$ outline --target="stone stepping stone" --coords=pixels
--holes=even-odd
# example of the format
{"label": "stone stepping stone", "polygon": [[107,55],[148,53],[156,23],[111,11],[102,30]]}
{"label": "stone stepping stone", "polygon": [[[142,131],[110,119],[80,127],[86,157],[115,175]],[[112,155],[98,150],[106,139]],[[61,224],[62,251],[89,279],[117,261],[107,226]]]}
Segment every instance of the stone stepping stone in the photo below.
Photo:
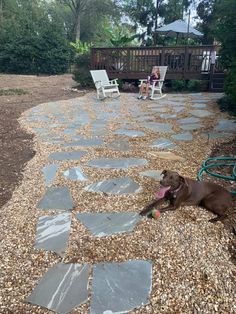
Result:
{"label": "stone stepping stone", "polygon": [[68,135],[74,134],[77,130],[73,129],[66,129],[62,131],[63,134]]}
{"label": "stone stepping stone", "polygon": [[64,138],[56,137],[52,135],[48,135],[44,136],[40,136],[39,139],[41,142],[45,142],[49,144],[60,144],[64,142],[65,141]]}
{"label": "stone stepping stone", "polygon": [[85,187],[85,190],[89,192],[95,192],[112,194],[119,195],[124,194],[137,193],[141,192],[142,188],[135,182],[129,177],[124,177],[120,178],[117,178],[100,181],[89,185]]}
{"label": "stone stepping stone", "polygon": [[204,125],[199,123],[200,124],[194,123],[192,124],[184,124],[180,126],[181,129],[186,130],[194,130],[199,129],[204,127]]}
{"label": "stone stepping stone", "polygon": [[177,117],[177,115],[175,114],[162,114],[161,113],[160,118],[167,119],[173,119]]}
{"label": "stone stepping stone", "polygon": [[185,132],[187,133],[183,133],[172,135],[172,138],[178,141],[189,141],[193,140],[193,137],[191,133],[189,132]]}
{"label": "stone stepping stone", "polygon": [[176,121],[182,124],[190,124],[197,123],[201,120],[199,118],[191,117],[187,118],[185,118],[179,119]]}
{"label": "stone stepping stone", "polygon": [[182,107],[178,106],[180,107],[172,107],[172,110],[176,112],[177,113],[178,113],[182,112],[185,108],[186,107]]}
{"label": "stone stepping stone", "polygon": [[172,124],[168,123],[162,123],[151,122],[147,123],[144,123],[143,125],[144,127],[156,132],[173,133],[172,126]]}
{"label": "stone stepping stone", "polygon": [[213,115],[213,113],[208,111],[209,110],[205,110],[197,109],[195,110],[190,110],[190,112],[193,116],[201,118],[207,117]]}
{"label": "stone stepping stone", "polygon": [[203,103],[199,103],[197,104],[193,104],[192,107],[195,108],[199,109],[203,109],[207,107],[207,105]]}
{"label": "stone stepping stone", "polygon": [[74,181],[84,181],[88,180],[87,176],[84,174],[82,168],[78,166],[79,167],[75,167],[67,170],[63,172],[64,177],[67,179]]}
{"label": "stone stepping stone", "polygon": [[160,181],[162,177],[161,172],[162,174],[162,170],[148,170],[146,171],[140,172],[139,175],[149,177],[154,179],[158,181]]}
{"label": "stone stepping stone", "polygon": [[113,150],[122,151],[129,151],[130,147],[129,146],[129,141],[126,139],[115,139],[115,140],[108,144],[107,147],[113,149]]}
{"label": "stone stepping stone", "polygon": [[174,154],[175,153],[169,152],[153,152],[155,153],[151,152],[153,153],[148,153],[151,155],[157,157],[161,159],[168,160],[179,161],[183,161],[186,160],[182,157]]}
{"label": "stone stepping stone", "polygon": [[57,164],[51,164],[49,165],[48,165],[42,168],[42,170],[44,177],[44,181],[46,186],[49,187],[52,185],[54,180],[56,176],[57,171],[59,167],[59,165]]}
{"label": "stone stepping stone", "polygon": [[59,161],[66,160],[77,160],[79,159],[87,153],[86,151],[73,151],[69,152],[55,152],[50,154],[48,158],[50,160],[55,160]]}
{"label": "stone stepping stone", "polygon": [[47,271],[31,294],[27,297],[26,302],[33,304],[41,306],[60,314],[65,314],[69,312],[74,308],[87,301],[88,297],[88,283],[90,268],[88,264],[83,265],[77,264],[66,264],[58,263],[52,268]]}
{"label": "stone stepping stone", "polygon": [[110,159],[112,158],[103,158],[99,159],[93,159],[88,162],[88,165],[91,167],[99,168],[104,169],[124,169],[137,166],[142,166],[148,164],[148,162],[146,159],[130,158]]}
{"label": "stone stepping stone", "polygon": [[218,125],[215,126],[214,130],[219,131],[225,131],[227,133],[236,132],[236,123],[235,123],[236,121],[234,120],[233,120],[222,119],[218,121]]}
{"label": "stone stepping stone", "polygon": [[145,133],[141,131],[132,130],[122,129],[118,129],[120,130],[116,130],[116,131],[112,133],[119,135],[124,135],[130,137],[140,137],[145,135]]}
{"label": "stone stepping stone", "polygon": [[154,108],[149,108],[149,110],[152,110],[154,112],[160,113],[164,113],[169,110],[167,109],[169,108],[162,107],[158,108],[154,107],[156,108],[152,107]]}
{"label": "stone stepping stone", "polygon": [[82,146],[91,147],[98,146],[104,144],[103,140],[99,139],[81,139],[81,140],[74,142],[65,143],[64,145],[65,147],[72,146]]}
{"label": "stone stepping stone", "polygon": [[152,263],[148,261],[138,260],[131,260],[126,262],[116,263],[102,263],[96,264],[93,268],[92,294],[91,297],[91,307],[90,314],[96,314],[101,313],[105,314],[120,313],[127,313],[138,307],[140,307],[149,303],[149,297],[152,286]]}
{"label": "stone stepping stone", "polygon": [[161,138],[161,139],[153,141],[150,146],[155,148],[164,149],[171,149],[176,148],[176,144],[175,144],[169,140],[164,138]]}
{"label": "stone stepping stone", "polygon": [[71,197],[69,189],[66,187],[50,187],[39,201],[37,205],[38,210],[39,209],[46,210],[63,210],[65,211],[73,209],[74,205],[73,201]]}
{"label": "stone stepping stone", "polygon": [[52,251],[63,257],[65,253],[69,237],[70,231],[71,219],[71,215],[68,213],[64,213],[54,216],[44,216],[39,218],[37,226],[36,235],[36,242],[34,246],[37,249],[42,249]]}
{"label": "stone stepping stone", "polygon": [[211,139],[225,138],[226,137],[234,136],[234,134],[228,133],[202,133],[203,136],[208,138]]}
{"label": "stone stepping stone", "polygon": [[142,219],[138,213],[130,212],[123,212],[119,213],[111,212],[104,212],[102,213],[82,213],[76,214],[77,219],[81,221],[89,230],[94,236],[99,237],[103,237],[108,236],[119,233],[131,232],[139,221]]}

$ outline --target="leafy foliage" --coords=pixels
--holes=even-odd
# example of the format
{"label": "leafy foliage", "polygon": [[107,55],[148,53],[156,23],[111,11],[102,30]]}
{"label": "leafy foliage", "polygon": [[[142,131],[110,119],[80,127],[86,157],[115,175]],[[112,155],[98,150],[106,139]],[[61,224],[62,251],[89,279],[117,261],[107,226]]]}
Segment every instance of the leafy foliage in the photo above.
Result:
{"label": "leafy foliage", "polygon": [[236,7],[236,1],[232,0],[227,0],[223,1],[217,1],[216,6],[215,24],[214,31],[216,38],[221,42],[220,59],[221,63],[227,70],[227,76],[224,88],[229,101],[236,112],[236,42],[235,38],[236,30],[236,21],[235,17]]}
{"label": "leafy foliage", "polygon": [[3,15],[0,33],[0,43],[1,47],[0,54],[0,71],[14,73],[36,74],[40,73],[51,74],[63,73],[67,70],[71,56],[71,50],[67,41],[63,35],[63,27],[55,17],[49,14],[45,7],[43,2],[39,2],[34,0],[30,2],[23,0],[11,1],[14,6],[5,8],[6,15]]}

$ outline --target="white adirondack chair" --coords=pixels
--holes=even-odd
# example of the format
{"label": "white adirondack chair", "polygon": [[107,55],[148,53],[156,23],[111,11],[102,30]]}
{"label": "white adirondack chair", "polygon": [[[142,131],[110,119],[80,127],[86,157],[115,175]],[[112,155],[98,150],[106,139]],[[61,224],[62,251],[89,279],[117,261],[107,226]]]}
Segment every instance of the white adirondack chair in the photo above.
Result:
{"label": "white adirondack chair", "polygon": [[[168,66],[159,66],[158,67],[160,71],[160,79],[155,81],[153,81],[157,84],[153,84],[148,87],[152,90],[151,91],[150,99],[154,100],[156,99],[160,99],[166,96],[166,94],[163,95],[162,93],[162,89],[166,74]],[[147,79],[140,79],[140,87],[143,83],[147,83]],[[158,97],[154,97],[155,93],[156,92],[161,95]]]}
{"label": "white adirondack chair", "polygon": [[109,80],[106,70],[91,70],[90,72],[93,79],[93,81],[97,90],[97,97],[99,100],[101,95],[103,99],[104,97],[105,98],[107,94],[110,94],[117,93],[119,97],[120,95],[120,94],[118,86],[117,79]]}

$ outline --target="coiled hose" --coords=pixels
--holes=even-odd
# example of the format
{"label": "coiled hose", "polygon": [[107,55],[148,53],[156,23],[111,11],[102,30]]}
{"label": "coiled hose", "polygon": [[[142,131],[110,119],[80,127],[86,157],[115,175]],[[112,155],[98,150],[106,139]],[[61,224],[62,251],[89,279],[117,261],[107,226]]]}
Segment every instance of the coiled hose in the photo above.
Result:
{"label": "coiled hose", "polygon": [[[202,181],[202,176],[204,172],[214,177],[230,181],[235,181],[236,183],[236,158],[234,157],[213,157],[207,159],[202,163],[202,167],[198,172],[197,176],[198,180]],[[228,176],[219,174],[211,171],[212,168],[219,167],[226,167],[224,166],[231,167],[232,167],[232,174]],[[230,193],[236,195],[236,190],[231,190]]]}

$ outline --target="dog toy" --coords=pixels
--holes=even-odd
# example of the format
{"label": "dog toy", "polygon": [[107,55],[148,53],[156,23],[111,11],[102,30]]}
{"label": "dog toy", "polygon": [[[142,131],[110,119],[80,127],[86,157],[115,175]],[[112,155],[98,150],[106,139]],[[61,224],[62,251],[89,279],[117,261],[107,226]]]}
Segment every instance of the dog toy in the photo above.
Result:
{"label": "dog toy", "polygon": [[160,211],[159,211],[155,209],[153,209],[151,213],[152,217],[157,220],[160,216],[161,215]]}

